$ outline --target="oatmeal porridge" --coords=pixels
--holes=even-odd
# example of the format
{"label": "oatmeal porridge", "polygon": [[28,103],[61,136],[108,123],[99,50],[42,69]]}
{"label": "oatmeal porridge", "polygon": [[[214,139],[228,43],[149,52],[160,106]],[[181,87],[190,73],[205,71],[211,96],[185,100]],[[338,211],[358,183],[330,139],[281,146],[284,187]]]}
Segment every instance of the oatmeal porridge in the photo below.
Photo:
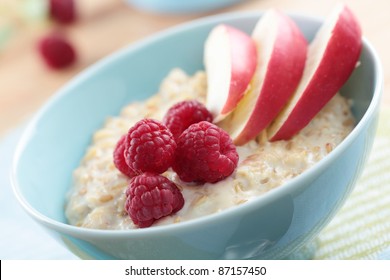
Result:
{"label": "oatmeal porridge", "polygon": [[[232,175],[225,179],[214,184],[206,183],[199,186],[181,181],[175,172],[170,169],[163,174],[177,185],[182,192],[185,202],[183,208],[176,213],[156,221],[153,226],[182,222],[221,211],[246,202],[284,184],[288,180],[302,173],[329,153],[349,134],[355,124],[350,109],[349,101],[337,93],[333,98],[306,127],[290,140],[270,142],[265,140],[265,136],[261,135],[242,146],[238,146],[239,161],[236,169]],[[178,69],[174,69],[163,82],[158,93],[143,102],[135,102],[124,107],[119,116],[108,118],[103,127],[94,134],[92,141],[78,167],[74,172],[73,185],[67,197],[66,210],[66,216],[70,224],[82,227],[101,229],[128,229],[137,228],[124,210],[125,194],[129,179],[117,170],[113,162],[113,152],[118,139],[135,123],[143,118],[162,119],[165,113],[171,106],[180,101],[194,99],[205,102],[207,86],[205,73],[201,71],[191,76]]]}

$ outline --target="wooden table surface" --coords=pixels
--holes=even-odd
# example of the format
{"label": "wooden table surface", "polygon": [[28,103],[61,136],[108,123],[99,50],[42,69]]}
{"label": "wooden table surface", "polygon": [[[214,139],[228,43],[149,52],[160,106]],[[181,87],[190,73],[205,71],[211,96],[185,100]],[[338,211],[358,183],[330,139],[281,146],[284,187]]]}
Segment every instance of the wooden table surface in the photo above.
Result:
{"label": "wooden table surface", "polygon": [[[6,42],[0,46],[0,136],[14,127],[23,123],[58,89],[78,73],[104,56],[130,43],[172,26],[201,17],[219,13],[236,11],[263,10],[274,7],[287,12],[297,12],[315,16],[326,17],[339,0],[247,0],[239,4],[220,10],[202,14],[170,15],[159,14],[138,10],[125,4],[124,0],[76,0],[79,17],[77,21],[69,26],[61,27],[73,43],[77,50],[79,59],[72,67],[58,71],[49,70],[42,62],[36,51],[36,43],[39,38],[57,26],[52,23],[48,22],[26,20],[18,10],[21,0],[0,0],[0,28],[11,27],[13,31]],[[390,0],[345,0],[344,2],[352,9],[360,21],[363,29],[364,36],[373,44],[381,59],[385,75],[385,90],[383,100],[383,106],[390,106],[390,93],[388,89],[390,84],[390,56],[388,52],[390,28]]]}

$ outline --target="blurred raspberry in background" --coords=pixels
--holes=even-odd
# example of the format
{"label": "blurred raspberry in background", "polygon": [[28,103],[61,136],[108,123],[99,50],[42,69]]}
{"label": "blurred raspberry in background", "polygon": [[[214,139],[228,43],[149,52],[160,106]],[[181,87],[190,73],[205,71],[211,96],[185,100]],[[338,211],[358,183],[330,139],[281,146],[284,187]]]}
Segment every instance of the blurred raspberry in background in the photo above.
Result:
{"label": "blurred raspberry in background", "polygon": [[64,68],[74,63],[76,59],[76,53],[72,45],[64,35],[59,32],[53,31],[55,32],[50,33],[42,38],[38,43],[38,49],[43,59],[47,65],[53,69],[59,69]]}
{"label": "blurred raspberry in background", "polygon": [[75,4],[73,0],[49,0],[49,14],[52,19],[57,21],[60,23],[64,24],[68,24],[74,22],[76,19],[76,9]]}

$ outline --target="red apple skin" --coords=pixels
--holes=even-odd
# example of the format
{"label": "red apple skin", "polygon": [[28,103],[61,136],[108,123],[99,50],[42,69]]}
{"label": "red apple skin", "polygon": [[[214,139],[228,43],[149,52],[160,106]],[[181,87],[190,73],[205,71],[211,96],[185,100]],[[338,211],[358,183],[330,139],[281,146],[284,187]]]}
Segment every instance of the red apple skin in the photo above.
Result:
{"label": "red apple skin", "polygon": [[279,18],[279,23],[277,35],[269,62],[267,68],[267,72],[254,107],[250,117],[241,131],[233,140],[236,145],[242,145],[253,139],[268,126],[281,110],[295,90],[302,76],[306,58],[307,50],[307,42],[303,35],[294,22],[286,16],[281,13],[276,11],[276,13]]}
{"label": "red apple skin", "polygon": [[[256,68],[257,62],[257,52],[255,43],[250,36],[242,31],[228,25],[222,24],[219,27],[225,28],[229,44],[228,46],[229,50],[231,64],[230,65],[230,81],[225,81],[229,83],[227,98],[226,100],[218,100],[218,102],[222,102],[224,104],[219,112],[213,112],[216,117],[222,118],[234,110],[240,100],[243,96],[252,78]],[[213,92],[209,94],[218,94]]]}
{"label": "red apple skin", "polygon": [[256,68],[257,62],[257,53],[256,46],[252,38],[243,32],[235,28],[228,26],[226,26],[229,36],[232,64],[230,85],[228,98],[221,112],[222,115],[230,113],[237,105],[243,96],[252,78]]}
{"label": "red apple skin", "polygon": [[[287,140],[291,138],[308,124],[312,119],[339,90],[348,79],[356,66],[362,48],[361,37],[361,29],[357,20],[348,7],[344,6],[341,12],[338,20],[333,30],[333,35],[328,42],[324,55],[314,75],[290,113],[285,120],[277,131],[269,136],[270,141],[283,140]],[[278,119],[274,122],[278,123]],[[271,127],[274,131],[276,129]]]}

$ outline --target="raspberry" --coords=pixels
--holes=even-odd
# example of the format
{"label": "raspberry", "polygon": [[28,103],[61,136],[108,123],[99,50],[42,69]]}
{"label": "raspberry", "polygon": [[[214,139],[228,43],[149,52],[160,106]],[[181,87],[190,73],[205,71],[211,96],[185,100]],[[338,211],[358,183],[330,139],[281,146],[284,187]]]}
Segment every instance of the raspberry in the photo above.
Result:
{"label": "raspberry", "polygon": [[195,100],[189,101],[183,101],[176,104],[169,109],[164,117],[163,122],[171,131],[176,140],[180,136],[182,132],[186,129],[192,124],[197,123],[201,121],[205,121],[212,122],[213,118],[211,114],[203,104]]}
{"label": "raspberry", "polygon": [[59,33],[51,33],[40,40],[38,46],[40,52],[44,60],[49,66],[53,68],[58,69],[66,67],[70,65],[74,62],[76,58],[76,54],[74,49],[71,44],[67,41],[65,37]]}
{"label": "raspberry", "polygon": [[141,175],[132,178],[126,191],[126,197],[125,209],[128,214],[135,224],[142,228],[151,226],[155,221],[178,211],[184,206],[184,199],[181,192],[175,184],[167,178],[163,176],[147,172]]}
{"label": "raspberry", "polygon": [[203,121],[192,125],[186,130],[182,134],[178,139],[175,160],[172,167],[182,181],[189,182],[193,181],[200,183],[208,182],[213,183],[217,182],[229,176],[236,168],[238,161],[238,154],[234,145],[229,135],[225,131],[213,124],[205,121]]}
{"label": "raspberry", "polygon": [[172,134],[166,126],[156,120],[148,119],[143,119],[130,128],[127,134],[125,142],[125,152],[124,152],[126,163],[135,174],[140,174],[144,172],[151,172],[159,174],[165,172],[172,164],[176,147],[176,143]]}
{"label": "raspberry", "polygon": [[51,17],[52,18],[57,21],[61,23],[66,24],[73,22],[76,18],[76,11],[75,7],[74,2],[73,0],[50,0],[49,3],[49,13]]}
{"label": "raspberry", "polygon": [[124,157],[125,145],[126,135],[123,135],[118,141],[113,154],[114,162],[114,164],[119,171],[123,174],[129,177],[132,177],[138,175],[132,171],[127,164]]}

